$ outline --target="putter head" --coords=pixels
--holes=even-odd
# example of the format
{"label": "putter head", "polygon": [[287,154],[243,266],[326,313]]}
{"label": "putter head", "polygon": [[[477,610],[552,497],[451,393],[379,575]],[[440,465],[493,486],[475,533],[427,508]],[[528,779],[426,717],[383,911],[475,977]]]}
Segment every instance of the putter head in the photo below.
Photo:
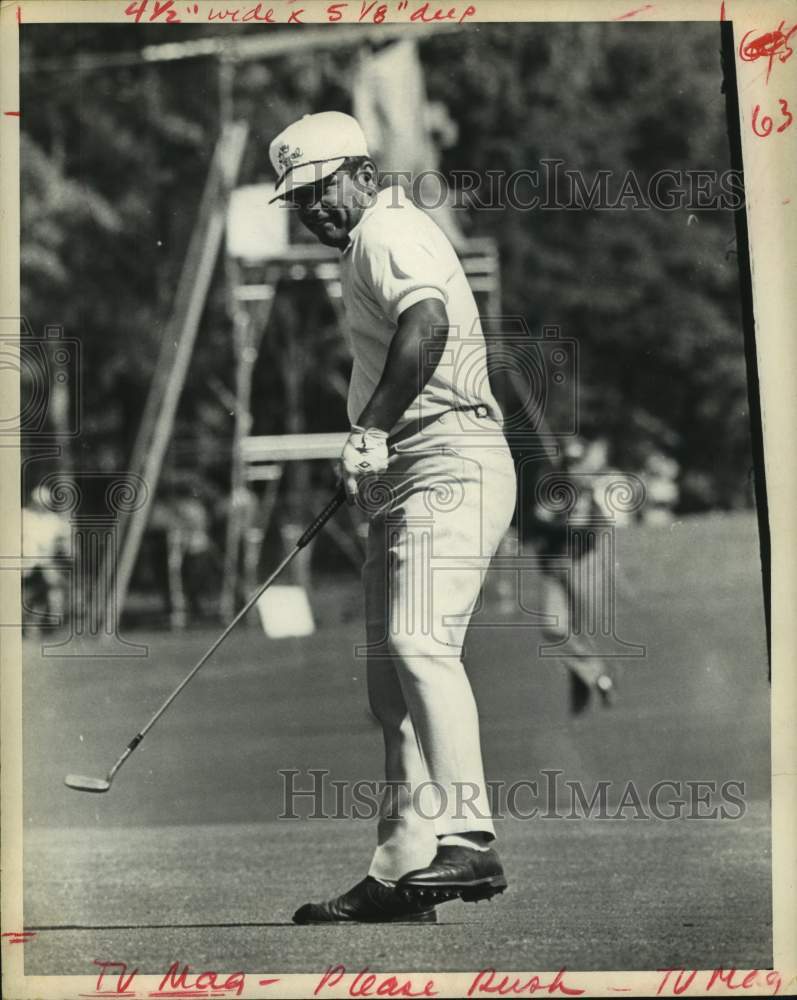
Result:
{"label": "putter head", "polygon": [[72,774],[68,774],[65,779],[65,784],[72,789],[80,791],[96,793],[103,793],[108,791],[110,787],[110,782],[106,779],[95,778]]}

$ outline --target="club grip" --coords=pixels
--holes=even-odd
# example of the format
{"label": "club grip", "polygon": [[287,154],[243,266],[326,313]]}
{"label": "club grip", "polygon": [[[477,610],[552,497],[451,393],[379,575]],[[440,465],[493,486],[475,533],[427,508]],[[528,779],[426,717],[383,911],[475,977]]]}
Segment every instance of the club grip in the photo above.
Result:
{"label": "club grip", "polygon": [[346,498],[345,489],[341,482],[333,497],[310,525],[299,538],[296,544],[296,548],[302,548],[308,544],[340,507],[344,503]]}

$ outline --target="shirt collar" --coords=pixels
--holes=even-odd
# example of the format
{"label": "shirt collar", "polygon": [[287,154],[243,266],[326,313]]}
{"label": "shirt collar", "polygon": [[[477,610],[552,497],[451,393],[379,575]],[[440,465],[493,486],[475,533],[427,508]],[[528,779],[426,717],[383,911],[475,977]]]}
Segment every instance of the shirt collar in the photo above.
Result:
{"label": "shirt collar", "polygon": [[349,240],[345,248],[340,252],[343,256],[350,251],[357,235],[368,218],[380,208],[392,205],[404,205],[406,201],[406,195],[402,187],[398,185],[391,185],[378,192],[372,204],[364,210],[358,222],[349,232]]}

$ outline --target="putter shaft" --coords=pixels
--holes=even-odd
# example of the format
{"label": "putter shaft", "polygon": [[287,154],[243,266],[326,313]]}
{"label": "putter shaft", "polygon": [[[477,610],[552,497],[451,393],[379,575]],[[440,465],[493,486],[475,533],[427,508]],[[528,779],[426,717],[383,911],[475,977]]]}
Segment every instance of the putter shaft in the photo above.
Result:
{"label": "putter shaft", "polygon": [[[141,742],[146,734],[154,725],[181,692],[268,588],[296,556],[300,550],[309,543],[344,502],[346,497],[344,487],[340,485],[332,498],[325,507],[299,538],[294,547],[255,592],[191,670],[163,703],[147,723],[134,737],[109,771],[105,780],[109,788],[118,771]],[[67,785],[77,790],[92,791],[104,791],[108,788],[99,789],[99,779],[83,778],[71,775],[66,778]]]}

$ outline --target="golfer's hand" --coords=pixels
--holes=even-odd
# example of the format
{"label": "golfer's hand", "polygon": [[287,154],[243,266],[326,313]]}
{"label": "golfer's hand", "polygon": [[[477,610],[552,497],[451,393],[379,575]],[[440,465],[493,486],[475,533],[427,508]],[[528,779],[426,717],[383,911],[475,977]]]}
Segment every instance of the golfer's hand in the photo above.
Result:
{"label": "golfer's hand", "polygon": [[343,450],[340,461],[340,473],[350,504],[357,496],[358,480],[365,476],[381,473],[388,469],[388,459],[387,432],[374,428],[365,429],[357,426],[353,426]]}

